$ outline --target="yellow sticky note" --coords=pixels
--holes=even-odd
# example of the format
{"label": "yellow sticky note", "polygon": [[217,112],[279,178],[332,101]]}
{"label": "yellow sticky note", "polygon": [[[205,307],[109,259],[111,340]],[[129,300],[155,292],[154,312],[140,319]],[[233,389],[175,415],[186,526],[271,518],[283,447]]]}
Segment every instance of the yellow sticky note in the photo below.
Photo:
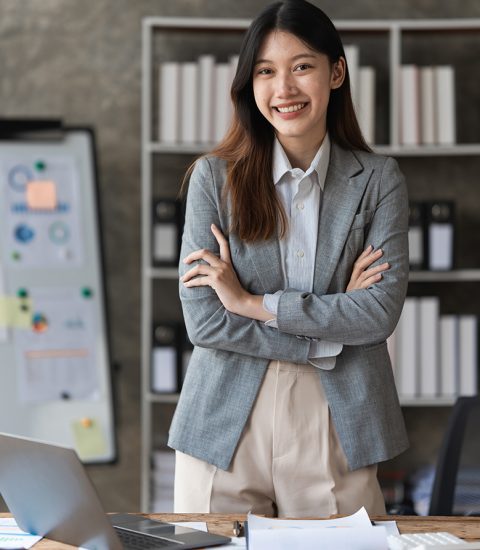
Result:
{"label": "yellow sticky note", "polygon": [[0,328],[11,328],[30,329],[32,325],[32,301],[28,298],[22,298],[14,296],[2,296],[0,299]]}
{"label": "yellow sticky note", "polygon": [[107,443],[101,426],[97,419],[86,417],[74,421],[72,426],[74,435],[75,444],[75,448],[81,460],[87,460],[106,456],[107,450]]}
{"label": "yellow sticky note", "polygon": [[40,210],[53,210],[57,207],[56,184],[52,181],[28,181],[26,188],[26,202],[29,209]]}

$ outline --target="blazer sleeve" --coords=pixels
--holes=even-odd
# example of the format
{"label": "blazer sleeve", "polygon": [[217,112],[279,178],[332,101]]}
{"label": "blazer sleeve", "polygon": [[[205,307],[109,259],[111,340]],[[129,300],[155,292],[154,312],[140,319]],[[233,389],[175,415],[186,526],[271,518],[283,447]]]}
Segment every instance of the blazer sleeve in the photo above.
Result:
{"label": "blazer sleeve", "polygon": [[[226,310],[215,292],[208,286],[186,288],[180,281],[179,291],[187,333],[192,343],[197,346],[222,350],[273,360],[279,360],[303,363],[307,363],[310,343],[293,335],[271,329],[262,322],[234,314]],[[182,260],[190,253],[199,249],[209,249],[219,256],[219,246],[210,228],[212,223],[216,224],[226,235],[228,227],[222,227],[221,218],[226,226],[226,217],[220,216],[221,200],[221,187],[216,185],[209,160],[204,157],[197,161],[190,179],[187,200],[185,221],[179,265],[180,276],[196,264],[184,264]]]}
{"label": "blazer sleeve", "polygon": [[356,290],[345,293],[335,293],[318,296],[312,293],[288,289],[280,297],[277,316],[278,329],[286,333],[303,335],[323,339],[348,345],[365,345],[384,341],[393,331],[398,321],[404,302],[408,281],[409,262],[408,255],[408,201],[405,181],[394,159],[388,158],[385,163],[378,184],[377,203],[365,244],[372,244],[377,248],[383,248],[384,254],[379,263],[387,260],[391,266],[388,271],[384,272],[381,281],[372,285],[367,289]]}

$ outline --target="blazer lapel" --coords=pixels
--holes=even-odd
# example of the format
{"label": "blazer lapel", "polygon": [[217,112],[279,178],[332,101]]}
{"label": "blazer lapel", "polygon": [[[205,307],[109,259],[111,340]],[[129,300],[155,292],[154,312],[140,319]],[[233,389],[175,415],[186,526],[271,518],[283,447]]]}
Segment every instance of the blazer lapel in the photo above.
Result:
{"label": "blazer lapel", "polygon": [[343,249],[350,228],[366,186],[372,173],[372,169],[365,169],[353,152],[343,149],[332,142],[331,157],[325,183],[320,215],[315,265],[315,272],[313,292],[319,296],[326,293]]}

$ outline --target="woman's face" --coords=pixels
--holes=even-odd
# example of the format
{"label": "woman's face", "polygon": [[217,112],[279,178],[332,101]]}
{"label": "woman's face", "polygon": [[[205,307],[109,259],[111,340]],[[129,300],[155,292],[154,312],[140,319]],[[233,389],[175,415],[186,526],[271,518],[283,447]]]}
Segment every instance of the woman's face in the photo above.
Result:
{"label": "woman's face", "polygon": [[326,132],[326,116],[331,89],[338,88],[343,82],[345,70],[345,62],[342,58],[332,66],[327,56],[310,48],[294,35],[284,31],[272,31],[265,39],[260,49],[253,73],[253,88],[255,100],[258,108],[263,115],[272,125],[281,144],[286,148],[290,145],[298,147],[304,144],[309,147],[321,143]]}

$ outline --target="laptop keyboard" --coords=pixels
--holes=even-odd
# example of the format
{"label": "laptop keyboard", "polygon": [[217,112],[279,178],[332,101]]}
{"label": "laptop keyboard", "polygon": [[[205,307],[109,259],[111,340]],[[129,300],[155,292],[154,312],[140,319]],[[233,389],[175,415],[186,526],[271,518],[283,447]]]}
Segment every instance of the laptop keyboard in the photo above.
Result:
{"label": "laptop keyboard", "polygon": [[144,550],[168,547],[182,546],[182,544],[177,542],[162,539],[144,534],[132,532],[124,529],[114,527],[115,530],[121,542],[127,550]]}

